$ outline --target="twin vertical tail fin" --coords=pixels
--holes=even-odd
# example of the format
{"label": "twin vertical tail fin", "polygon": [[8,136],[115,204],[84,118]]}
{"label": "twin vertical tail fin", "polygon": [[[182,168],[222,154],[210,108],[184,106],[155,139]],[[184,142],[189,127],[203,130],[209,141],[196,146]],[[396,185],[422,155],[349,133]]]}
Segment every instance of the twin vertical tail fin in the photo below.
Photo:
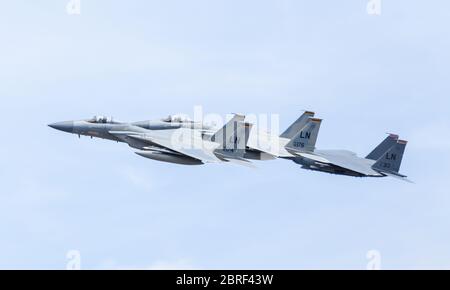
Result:
{"label": "twin vertical tail fin", "polygon": [[305,152],[310,152],[314,151],[320,128],[322,119],[313,118],[309,118],[304,126],[290,141],[285,147],[288,150]]}
{"label": "twin vertical tail fin", "polygon": [[246,123],[244,122],[245,116],[235,114],[232,119],[228,122],[217,132],[211,137],[211,141],[221,144],[215,151],[215,154],[221,157],[226,158],[231,158],[238,159],[243,158],[251,129],[253,124]]}
{"label": "twin vertical tail fin", "polygon": [[284,131],[280,136],[281,138],[292,139],[307,123],[309,118],[310,118],[314,117],[315,113],[310,111],[305,111],[301,116]]}
{"label": "twin vertical tail fin", "polygon": [[231,136],[227,136],[227,141],[224,145],[223,150],[232,153],[239,155],[244,155],[249,136],[250,131],[252,127],[252,124],[238,121],[240,122],[235,122],[234,130]]}
{"label": "twin vertical tail fin", "polygon": [[383,173],[392,174],[398,175],[403,177],[405,176],[400,175],[399,172],[403,156],[407,143],[407,141],[402,140],[398,140],[391,148],[382,155],[372,167],[377,170]]}
{"label": "twin vertical tail fin", "polygon": [[230,138],[236,131],[238,122],[243,122],[245,118],[245,116],[243,115],[235,114],[230,121],[229,121],[220,129],[213,135],[212,135],[210,140],[212,141],[223,145],[222,148],[226,148],[235,145],[232,141],[230,144]]}
{"label": "twin vertical tail fin", "polygon": [[385,153],[396,144],[399,138],[399,136],[394,134],[389,134],[370,154],[366,156],[366,159],[377,160]]}

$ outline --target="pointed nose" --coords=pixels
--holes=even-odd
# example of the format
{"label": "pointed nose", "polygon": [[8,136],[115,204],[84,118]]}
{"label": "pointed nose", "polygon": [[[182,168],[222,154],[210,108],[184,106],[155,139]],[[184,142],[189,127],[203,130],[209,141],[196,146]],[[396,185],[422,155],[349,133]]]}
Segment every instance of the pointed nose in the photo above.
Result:
{"label": "pointed nose", "polygon": [[63,122],[59,122],[47,125],[50,127],[61,131],[62,131],[70,133],[73,133],[73,128],[74,126],[73,121],[65,121]]}

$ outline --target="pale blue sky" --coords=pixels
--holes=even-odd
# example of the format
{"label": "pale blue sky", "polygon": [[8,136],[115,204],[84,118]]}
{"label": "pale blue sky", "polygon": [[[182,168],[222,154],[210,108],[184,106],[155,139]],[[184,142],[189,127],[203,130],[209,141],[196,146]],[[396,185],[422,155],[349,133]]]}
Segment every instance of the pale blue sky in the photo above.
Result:
{"label": "pale blue sky", "polygon": [[[126,1],[82,0],[81,16],[68,16],[65,9],[68,0],[36,1],[16,0],[2,2],[0,13],[0,120],[3,126],[0,148],[0,268],[66,268],[66,251],[74,249],[81,251],[82,268],[253,268],[297,269],[302,268],[366,268],[366,252],[376,248],[381,254],[382,268],[450,268],[450,103],[449,99],[450,3],[445,1],[382,0],[382,15],[368,16],[365,0],[333,1],[206,0]],[[135,155],[126,145],[68,135],[48,128],[46,124],[57,121],[90,117],[95,114],[104,114],[131,121],[159,118],[171,113],[191,113],[194,105],[202,105],[206,113],[280,113],[281,128],[285,128],[305,109],[315,110],[324,120],[317,146],[324,149],[343,148],[365,155],[391,131],[410,141],[401,170],[417,183],[409,184],[391,179],[360,179],[305,171],[289,161],[257,162],[257,170],[223,165],[185,167],[148,160]]]}

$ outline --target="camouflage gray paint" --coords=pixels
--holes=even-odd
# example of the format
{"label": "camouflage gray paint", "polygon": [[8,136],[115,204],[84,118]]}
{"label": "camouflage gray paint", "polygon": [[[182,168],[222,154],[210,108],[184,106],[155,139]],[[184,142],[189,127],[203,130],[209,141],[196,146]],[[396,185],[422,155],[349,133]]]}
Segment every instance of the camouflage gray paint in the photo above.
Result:
{"label": "camouflage gray paint", "polygon": [[[249,135],[253,124],[244,123],[245,116],[235,115],[232,119],[216,132],[211,134],[212,128],[203,124],[171,117],[159,120],[153,120],[130,123],[119,122],[102,116],[84,120],[60,122],[48,125],[53,128],[65,132],[126,143],[133,148],[138,149],[137,154],[146,158],[166,162],[189,165],[197,165],[209,162],[229,162],[248,166],[248,159],[267,160],[278,158],[291,160],[306,169],[341,175],[364,177],[380,177],[391,176],[407,181],[406,176],[399,173],[400,167],[407,142],[399,139],[397,135],[391,134],[365,158],[358,157],[355,153],[344,150],[316,150],[316,143],[322,120],[310,117],[315,113],[307,111],[299,118],[280,136],[278,141],[282,147],[279,151],[269,152],[248,145]],[[171,139],[172,133],[179,132],[189,132],[195,140],[214,146],[210,149],[200,148],[178,148]]]}

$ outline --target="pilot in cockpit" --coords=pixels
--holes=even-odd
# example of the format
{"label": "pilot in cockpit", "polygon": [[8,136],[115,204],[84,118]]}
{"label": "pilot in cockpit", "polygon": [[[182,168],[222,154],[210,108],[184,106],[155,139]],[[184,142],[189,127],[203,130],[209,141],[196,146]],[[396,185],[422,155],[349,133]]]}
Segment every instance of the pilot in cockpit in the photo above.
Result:
{"label": "pilot in cockpit", "polygon": [[172,123],[187,123],[192,122],[188,117],[180,115],[170,115],[167,117],[162,119],[163,122]]}
{"label": "pilot in cockpit", "polygon": [[88,122],[93,123],[105,124],[108,123],[113,123],[113,122],[112,118],[110,118],[103,116],[94,116],[93,118],[88,121]]}

